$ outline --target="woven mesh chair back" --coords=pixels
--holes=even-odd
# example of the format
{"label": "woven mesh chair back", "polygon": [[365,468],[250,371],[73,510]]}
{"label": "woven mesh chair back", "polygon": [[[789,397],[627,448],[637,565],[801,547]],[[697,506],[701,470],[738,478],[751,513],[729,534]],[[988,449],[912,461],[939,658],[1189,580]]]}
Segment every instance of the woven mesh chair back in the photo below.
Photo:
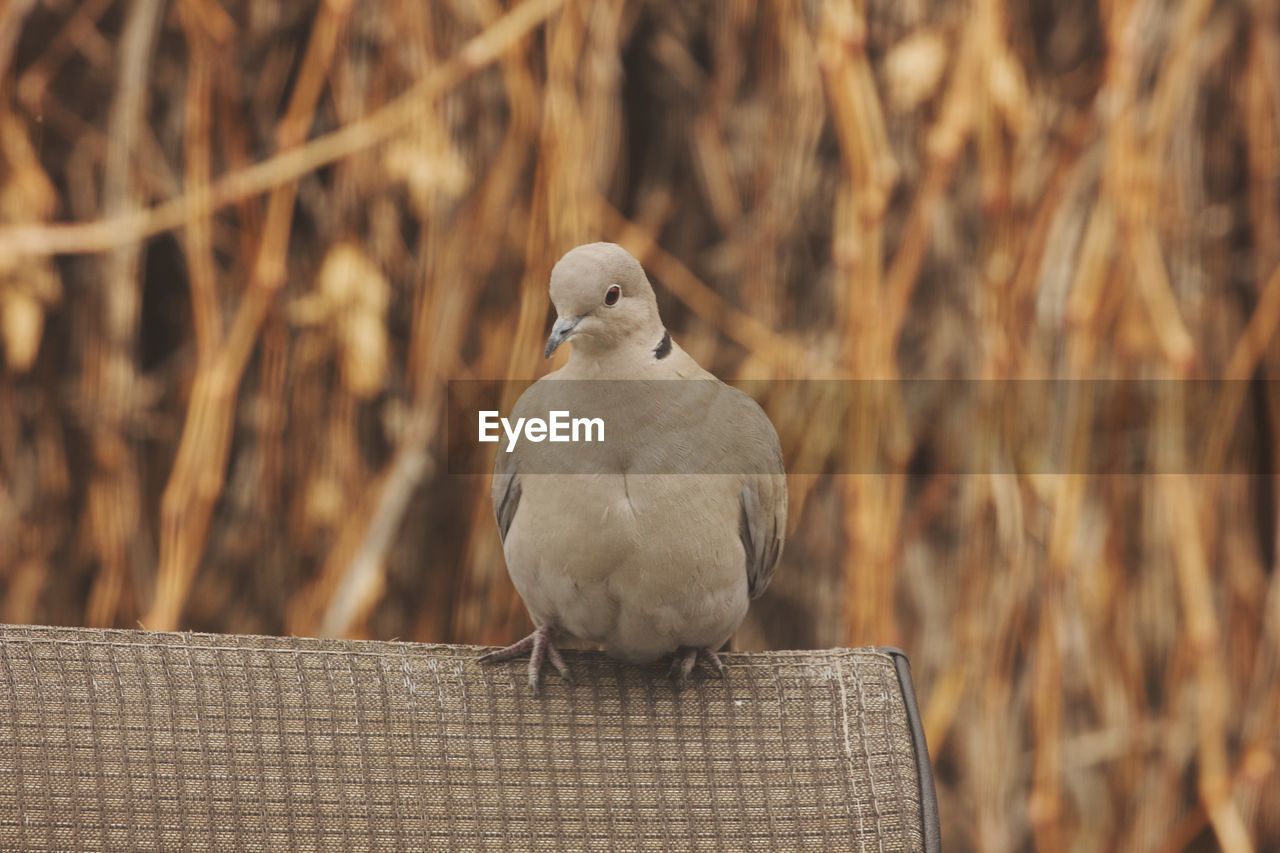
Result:
{"label": "woven mesh chair back", "polygon": [[521,663],[478,666],[476,648],[393,643],[0,626],[0,848],[31,850],[769,850],[936,851],[936,808],[905,659],[892,651],[870,649],[728,655],[725,680],[697,676],[678,692],[660,667],[627,667],[596,653],[570,653],[574,686],[549,675],[541,696],[531,695]]}

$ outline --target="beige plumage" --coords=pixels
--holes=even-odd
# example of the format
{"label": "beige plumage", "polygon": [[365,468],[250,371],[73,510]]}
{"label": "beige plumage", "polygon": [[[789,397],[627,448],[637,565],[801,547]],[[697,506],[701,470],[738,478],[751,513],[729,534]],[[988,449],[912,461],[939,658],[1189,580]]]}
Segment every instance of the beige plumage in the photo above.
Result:
{"label": "beige plumage", "polygon": [[[782,550],[787,508],[785,477],[777,436],[766,415],[749,397],[717,380],[674,343],[662,324],[653,290],[638,262],[618,245],[597,242],[570,250],[553,269],[550,290],[558,315],[545,350],[546,357],[568,339],[573,348],[568,364],[533,384],[518,401],[513,416],[526,416],[587,401],[605,413],[609,432],[603,446],[526,444],[509,454],[498,451],[492,485],[493,503],[509,573],[538,630],[517,644],[485,656],[486,661],[505,660],[529,652],[529,681],[536,692],[544,659],[570,677],[555,644],[567,636],[601,645],[613,657],[640,664],[674,654],[672,670],[681,682],[700,658],[721,671],[716,651],[727,642],[745,616],[749,602],[767,588]],[[612,380],[687,380],[680,383]]]}

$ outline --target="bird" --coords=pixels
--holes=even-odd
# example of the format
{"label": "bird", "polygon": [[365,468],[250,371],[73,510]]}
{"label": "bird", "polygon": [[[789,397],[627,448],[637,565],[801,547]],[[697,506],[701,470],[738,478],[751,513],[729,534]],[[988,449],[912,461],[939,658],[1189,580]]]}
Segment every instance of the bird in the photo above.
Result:
{"label": "bird", "polygon": [[672,339],[660,316],[654,289],[638,260],[617,244],[601,242],[574,247],[552,267],[549,291],[557,314],[542,354],[548,358],[567,342],[572,350],[565,365],[528,386],[513,408],[515,416],[547,411],[549,407],[594,405],[607,416],[604,445],[521,444],[512,453],[496,452],[490,495],[509,575],[536,628],[521,641],[481,656],[482,663],[497,663],[528,655],[528,683],[536,695],[547,662],[570,684],[573,678],[559,647],[566,641],[585,641],[624,663],[648,664],[670,656],[670,677],[680,688],[699,663],[722,678],[726,670],[719,654],[744,619],[750,601],[760,597],[770,584],[784,546],[788,497],[778,433],[756,401],[707,372]]}

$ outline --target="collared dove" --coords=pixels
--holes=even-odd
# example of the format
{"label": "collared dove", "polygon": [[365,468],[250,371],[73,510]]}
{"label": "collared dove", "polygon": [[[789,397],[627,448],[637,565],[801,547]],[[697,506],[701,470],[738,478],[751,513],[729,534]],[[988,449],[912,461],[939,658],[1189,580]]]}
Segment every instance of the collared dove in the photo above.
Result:
{"label": "collared dove", "polygon": [[[660,318],[653,289],[638,261],[615,243],[593,243],[572,249],[553,267],[549,291],[558,313],[543,354],[548,357],[567,340],[573,345],[568,364],[530,386],[515,406],[515,415],[536,411],[548,393],[588,387],[613,398],[610,447],[576,470],[538,474],[529,454],[497,452],[491,496],[509,574],[537,628],[526,639],[480,658],[491,663],[529,654],[528,679],[536,694],[545,660],[571,681],[557,642],[569,637],[600,645],[611,657],[642,664],[673,655],[671,673],[681,685],[699,660],[724,674],[718,654],[744,618],[750,600],[759,597],[769,584],[783,548],[787,508],[786,482],[777,434],[755,401],[706,372],[671,339]],[[636,394],[641,385],[682,389],[674,392]],[[602,382],[598,380],[693,380],[687,383]],[[560,380],[597,380],[574,386]],[[551,452],[549,445],[537,444],[531,450]]]}

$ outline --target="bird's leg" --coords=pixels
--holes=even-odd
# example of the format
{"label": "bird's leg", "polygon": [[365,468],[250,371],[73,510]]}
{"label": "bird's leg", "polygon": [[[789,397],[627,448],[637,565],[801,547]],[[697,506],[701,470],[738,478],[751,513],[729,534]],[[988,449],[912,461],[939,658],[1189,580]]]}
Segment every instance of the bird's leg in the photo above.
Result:
{"label": "bird's leg", "polygon": [[683,687],[688,677],[699,661],[710,667],[718,677],[723,677],[725,672],[725,666],[715,651],[710,648],[680,647],[674,654],[669,672],[669,677],[673,678],[677,688]]}
{"label": "bird's leg", "polygon": [[721,678],[725,677],[726,668],[723,662],[715,650],[711,648],[701,648],[697,650],[699,659],[705,664],[711,667],[717,676]]}
{"label": "bird's leg", "polygon": [[544,663],[547,659],[566,682],[572,684],[573,680],[568,667],[552,638],[552,628],[543,624],[527,637],[507,647],[485,654],[477,660],[482,663],[495,663],[509,660],[529,653],[528,674],[529,685],[535,694],[539,693],[541,670]]}
{"label": "bird's leg", "polygon": [[697,649],[680,647],[673,655],[671,664],[667,676],[672,679],[677,689],[682,688],[688,676],[696,664],[697,658]]}

